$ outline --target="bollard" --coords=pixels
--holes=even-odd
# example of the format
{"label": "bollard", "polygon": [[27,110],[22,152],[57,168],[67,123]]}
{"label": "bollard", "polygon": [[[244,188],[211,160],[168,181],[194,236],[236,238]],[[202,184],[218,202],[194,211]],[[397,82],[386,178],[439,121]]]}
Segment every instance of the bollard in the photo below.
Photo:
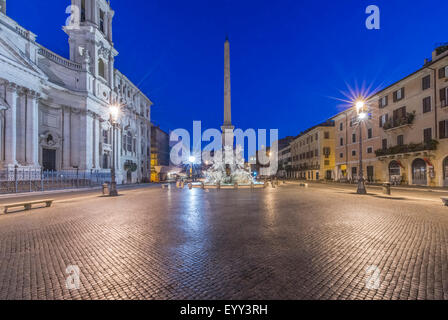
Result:
{"label": "bollard", "polygon": [[188,187],[191,191],[192,187],[192,183],[188,183]]}
{"label": "bollard", "polygon": [[236,181],[234,184],[234,189],[238,189],[238,184]]}
{"label": "bollard", "polygon": [[201,189],[205,189],[205,186],[203,182],[201,182]]}
{"label": "bollard", "polygon": [[275,182],[273,181],[271,181],[271,184],[272,188],[275,188]]}
{"label": "bollard", "polygon": [[219,181],[218,181],[216,185],[218,191],[219,190],[220,190],[221,185]]}
{"label": "bollard", "polygon": [[184,182],[182,181],[181,180],[180,187],[181,188],[183,189],[184,187]]}
{"label": "bollard", "polygon": [[105,183],[102,185],[102,189],[103,195],[109,195],[109,187],[107,183]]}
{"label": "bollard", "polygon": [[383,184],[383,193],[387,195],[391,195],[391,186],[390,182],[387,182]]}
{"label": "bollard", "polygon": [[176,188],[179,188],[180,186],[180,182],[178,181],[176,181]]}
{"label": "bollard", "polygon": [[254,184],[252,181],[250,185],[251,190],[254,190]]}

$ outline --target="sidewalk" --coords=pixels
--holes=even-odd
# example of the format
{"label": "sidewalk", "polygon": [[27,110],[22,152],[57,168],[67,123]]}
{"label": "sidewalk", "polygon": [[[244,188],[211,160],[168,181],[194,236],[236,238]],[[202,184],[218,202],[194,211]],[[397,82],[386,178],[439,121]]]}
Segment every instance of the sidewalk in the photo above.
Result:
{"label": "sidewalk", "polygon": [[[94,191],[100,192],[102,190],[102,186],[97,186],[95,187],[66,189],[43,191],[32,192],[18,193],[0,194],[0,200],[4,200],[11,199],[27,197],[37,197],[41,196],[54,195],[76,193],[88,193]],[[141,183],[139,184],[135,184],[117,185],[118,190],[124,190],[136,188],[140,188],[158,185],[153,183]]]}
{"label": "sidewalk", "polygon": [[[391,190],[401,190],[412,191],[429,192],[448,193],[448,188],[442,187],[427,187],[421,186],[403,185],[398,186],[391,186]],[[285,180],[286,182],[295,183],[299,183],[318,184],[322,185],[345,186],[355,186],[356,188],[356,183],[351,184],[349,183],[343,183],[330,181],[326,182],[317,181],[299,180]],[[366,188],[382,188],[381,184],[366,184]],[[283,181],[280,178],[279,181]]]}
{"label": "sidewalk", "polygon": [[[391,195],[387,195],[382,192],[382,186],[374,185],[366,185],[367,192],[367,196],[377,197],[379,198],[395,200],[404,200],[431,201],[442,205],[442,201],[440,198],[448,195],[448,190],[438,190],[422,188],[392,187],[391,190]],[[355,194],[357,186],[356,184],[337,183],[325,183],[313,181],[286,180],[288,184],[293,184],[297,185],[301,183],[307,183],[310,188],[321,189],[322,191],[329,190],[334,190],[338,192],[346,192]]]}

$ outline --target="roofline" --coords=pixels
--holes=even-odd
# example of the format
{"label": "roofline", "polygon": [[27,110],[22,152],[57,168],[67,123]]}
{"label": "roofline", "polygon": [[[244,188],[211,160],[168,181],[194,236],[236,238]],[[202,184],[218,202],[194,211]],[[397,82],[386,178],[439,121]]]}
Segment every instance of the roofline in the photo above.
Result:
{"label": "roofline", "polygon": [[428,69],[435,70],[428,67],[438,62],[444,58],[448,57],[448,51],[446,51],[446,53],[442,56],[434,60],[432,60],[423,65],[424,66],[420,68],[410,74],[399,80],[391,84],[377,92],[369,96],[367,99],[373,98],[376,95],[378,95],[385,91],[389,89],[400,82],[405,80],[411,77],[425,69]]}
{"label": "roofline", "polygon": [[114,70],[118,73],[119,73],[119,75],[126,79],[134,88],[139,93],[147,100],[149,101],[151,107],[154,104],[152,100],[147,97],[146,94],[143,93],[129,78],[120,71],[117,69]]}

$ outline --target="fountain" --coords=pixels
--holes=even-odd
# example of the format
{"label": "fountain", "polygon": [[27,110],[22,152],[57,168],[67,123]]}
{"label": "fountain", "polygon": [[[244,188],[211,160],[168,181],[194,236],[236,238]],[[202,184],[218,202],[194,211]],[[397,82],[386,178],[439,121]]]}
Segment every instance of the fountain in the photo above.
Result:
{"label": "fountain", "polygon": [[225,185],[234,185],[235,183],[238,185],[249,185],[256,183],[249,170],[244,167],[244,160],[242,148],[239,144],[234,151],[231,146],[224,146],[224,157],[222,152],[217,152],[212,159],[212,165],[205,173],[205,184],[218,185],[216,184]]}

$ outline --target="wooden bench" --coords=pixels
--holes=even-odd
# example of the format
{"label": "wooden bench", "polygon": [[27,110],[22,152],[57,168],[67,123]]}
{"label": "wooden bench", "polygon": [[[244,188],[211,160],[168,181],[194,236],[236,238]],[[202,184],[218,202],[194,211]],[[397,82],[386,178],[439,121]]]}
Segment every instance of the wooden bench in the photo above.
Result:
{"label": "wooden bench", "polygon": [[8,209],[12,208],[23,207],[24,207],[25,210],[29,210],[32,209],[32,205],[37,204],[45,203],[46,207],[51,207],[52,204],[54,200],[52,199],[46,199],[44,200],[28,201],[24,202],[8,204],[4,205],[4,212],[5,214],[8,213]]}
{"label": "wooden bench", "polygon": [[441,197],[441,199],[445,206],[448,206],[448,197]]}

